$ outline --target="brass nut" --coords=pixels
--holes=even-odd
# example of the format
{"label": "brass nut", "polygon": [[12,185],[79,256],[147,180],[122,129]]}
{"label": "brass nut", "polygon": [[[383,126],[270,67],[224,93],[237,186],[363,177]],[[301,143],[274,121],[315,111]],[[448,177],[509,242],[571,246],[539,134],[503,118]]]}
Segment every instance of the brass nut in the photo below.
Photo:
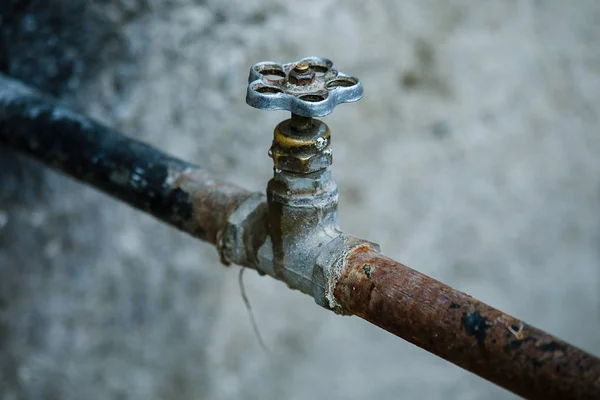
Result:
{"label": "brass nut", "polygon": [[303,197],[310,202],[315,201],[316,198],[323,195],[327,196],[337,190],[334,182],[331,180],[331,172],[327,171],[312,175],[289,176],[291,174],[276,174],[274,178],[268,183],[268,192],[285,202],[285,199],[293,198],[297,200]]}
{"label": "brass nut", "polygon": [[273,160],[275,169],[287,171],[302,174],[308,174],[319,171],[326,168],[332,164],[332,159],[331,148],[315,154],[291,154],[281,153],[277,151],[272,151]]}
{"label": "brass nut", "polygon": [[323,123],[314,119],[311,130],[299,134],[291,128],[291,120],[281,122],[275,129],[273,144],[270,151],[270,154],[274,162],[274,169],[281,170],[302,174],[308,174],[319,171],[331,165],[332,161],[332,153],[330,145],[331,138],[329,128]]}
{"label": "brass nut", "polygon": [[296,65],[295,68],[290,71],[288,78],[289,82],[295,85],[305,86],[309,85],[315,81],[316,76],[315,72],[307,63],[301,62]]}
{"label": "brass nut", "polygon": [[331,138],[330,132],[327,125],[317,120],[312,120],[312,125],[309,131],[304,131],[300,134],[291,127],[291,120],[287,120],[280,123],[274,130],[274,135],[273,146],[291,152],[310,152],[323,150],[329,145]]}

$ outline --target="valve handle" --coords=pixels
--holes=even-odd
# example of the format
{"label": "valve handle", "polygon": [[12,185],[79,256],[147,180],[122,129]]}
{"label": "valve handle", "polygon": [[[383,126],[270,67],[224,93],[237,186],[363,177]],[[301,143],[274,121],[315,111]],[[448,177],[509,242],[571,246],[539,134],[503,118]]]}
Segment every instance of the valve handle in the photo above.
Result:
{"label": "valve handle", "polygon": [[339,72],[331,60],[319,57],[307,57],[295,62],[284,64],[268,61],[260,62],[252,66],[250,70],[246,101],[249,106],[264,110],[287,110],[295,114],[307,117],[322,117],[330,114],[338,104],[359,101],[363,95],[362,85],[358,78]]}

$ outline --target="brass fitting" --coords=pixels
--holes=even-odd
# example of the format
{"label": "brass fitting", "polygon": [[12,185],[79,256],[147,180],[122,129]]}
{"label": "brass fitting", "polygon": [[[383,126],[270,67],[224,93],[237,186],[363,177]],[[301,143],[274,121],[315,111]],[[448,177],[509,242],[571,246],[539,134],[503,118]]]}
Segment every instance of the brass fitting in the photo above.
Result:
{"label": "brass fitting", "polygon": [[309,64],[305,62],[299,62],[290,72],[288,78],[290,83],[302,86],[309,85],[314,82],[316,76],[315,71],[311,68]]}
{"label": "brass fitting", "polygon": [[317,120],[311,120],[310,126],[305,130],[300,131],[294,128],[292,118],[281,123],[274,129],[274,139],[269,154],[273,159],[275,171],[286,171],[304,175],[313,173],[329,167],[332,163],[332,152],[330,144],[331,140],[330,130],[326,124]]}

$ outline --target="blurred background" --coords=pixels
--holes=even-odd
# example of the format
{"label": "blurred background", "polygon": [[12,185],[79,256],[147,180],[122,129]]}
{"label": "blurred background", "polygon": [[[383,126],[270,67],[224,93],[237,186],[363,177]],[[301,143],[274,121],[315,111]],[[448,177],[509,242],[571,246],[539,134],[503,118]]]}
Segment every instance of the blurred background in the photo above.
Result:
{"label": "blurred background", "polygon": [[[325,119],[333,132],[334,174],[340,186],[341,226],[345,231],[379,243],[387,255],[600,356],[600,3],[594,0],[501,1],[387,0],[358,1],[212,0],[3,0],[0,5],[0,70],[56,97],[98,120],[252,190],[264,191],[273,166],[267,154],[275,124],[289,116],[285,112],[260,112],[244,104],[249,66],[261,60],[292,61],[311,54],[331,58],[341,70],[362,79],[366,97],[357,104],[343,105]],[[237,282],[238,266],[221,267],[216,250],[106,196],[0,148],[0,399],[17,399],[510,399],[514,396],[355,317],[339,317],[315,305],[312,299],[252,270],[245,273],[246,289],[268,350],[263,352],[251,327]]]}

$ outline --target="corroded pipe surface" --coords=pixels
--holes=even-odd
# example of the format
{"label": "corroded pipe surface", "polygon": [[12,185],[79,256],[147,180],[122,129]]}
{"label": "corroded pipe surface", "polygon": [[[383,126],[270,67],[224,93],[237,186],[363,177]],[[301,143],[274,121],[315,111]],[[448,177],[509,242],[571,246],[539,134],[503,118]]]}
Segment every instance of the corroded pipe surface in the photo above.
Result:
{"label": "corroded pipe surface", "polygon": [[250,192],[231,184],[217,180],[204,170],[168,155],[146,144],[127,137],[38,94],[15,81],[0,74],[0,146],[7,146],[26,154],[52,167],[93,186],[194,236],[215,244],[231,213],[241,202],[250,196]]}
{"label": "corroded pipe surface", "polygon": [[[335,302],[345,312],[357,315],[453,363],[524,397],[534,399],[600,399],[600,360],[568,344],[380,254],[367,244],[349,249],[342,243],[341,248],[325,256],[323,278],[337,276],[337,260],[342,260],[340,280],[334,285],[335,279],[320,281],[322,293],[332,289]],[[150,146],[126,137],[44,97],[0,74],[0,146],[8,146],[95,187],[182,230],[240,256],[235,261],[254,268],[258,264],[256,251],[266,239],[266,212],[263,198],[238,187],[215,179],[206,171],[165,154]],[[265,262],[273,264],[273,252],[264,251]],[[315,246],[327,248],[327,242],[317,241]]]}
{"label": "corroded pipe surface", "polygon": [[424,349],[528,399],[600,399],[600,360],[595,357],[519,320],[489,306],[469,296],[380,254],[368,246],[361,246],[347,255],[341,277],[334,290],[335,299],[345,311],[360,317]]}

